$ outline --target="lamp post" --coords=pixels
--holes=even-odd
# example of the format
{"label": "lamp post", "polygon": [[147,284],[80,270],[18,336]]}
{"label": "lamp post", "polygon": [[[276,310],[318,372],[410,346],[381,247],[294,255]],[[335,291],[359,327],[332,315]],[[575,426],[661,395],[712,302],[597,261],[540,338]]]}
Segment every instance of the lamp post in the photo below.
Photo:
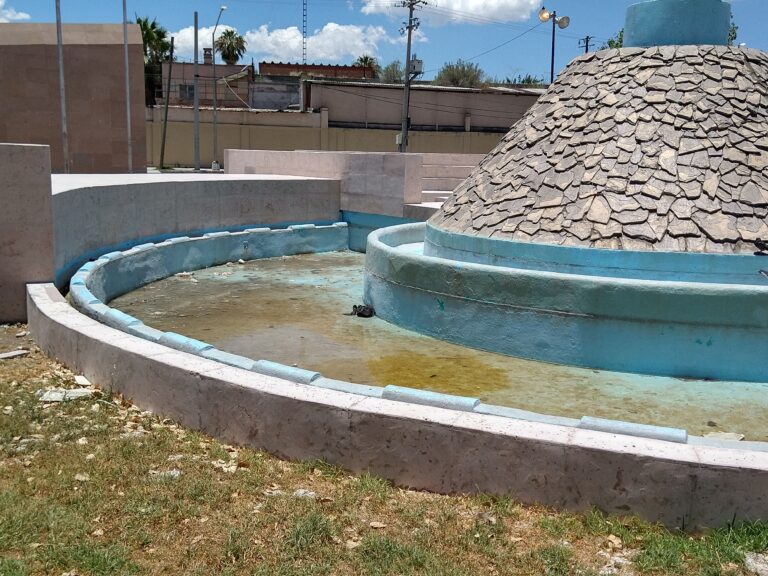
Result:
{"label": "lamp post", "polygon": [[216,58],[215,35],[222,13],[228,8],[223,5],[220,8],[216,22],[212,34],[212,59],[213,81],[213,158],[211,166],[212,170],[219,170],[219,163],[217,162],[218,150],[217,117],[217,89],[216,66]]}
{"label": "lamp post", "polygon": [[550,84],[554,82],[555,55],[556,37],[556,28],[564,29],[568,27],[570,23],[570,18],[567,16],[557,17],[556,11],[549,11],[544,7],[542,7],[538,15],[540,21],[543,22],[552,21],[552,40],[551,63],[551,69]]}

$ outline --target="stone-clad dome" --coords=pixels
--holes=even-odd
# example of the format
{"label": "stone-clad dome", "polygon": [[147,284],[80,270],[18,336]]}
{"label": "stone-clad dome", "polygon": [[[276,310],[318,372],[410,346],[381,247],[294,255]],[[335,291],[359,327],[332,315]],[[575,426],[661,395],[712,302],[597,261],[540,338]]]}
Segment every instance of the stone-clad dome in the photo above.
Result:
{"label": "stone-clad dome", "polygon": [[630,250],[754,253],[754,241],[768,237],[768,53],[726,46],[688,46],[613,49],[578,57],[461,185],[430,220],[431,225],[447,232],[520,241]]}

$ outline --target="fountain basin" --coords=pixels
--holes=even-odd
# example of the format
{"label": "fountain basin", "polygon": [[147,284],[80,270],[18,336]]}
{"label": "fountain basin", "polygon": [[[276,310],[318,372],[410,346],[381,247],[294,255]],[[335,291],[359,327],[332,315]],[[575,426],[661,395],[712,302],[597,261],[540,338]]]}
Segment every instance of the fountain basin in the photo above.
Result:
{"label": "fountain basin", "polygon": [[[530,258],[519,268],[511,257],[504,267],[428,256],[421,246],[427,229],[423,223],[386,228],[370,235],[366,259],[365,301],[374,306],[381,317],[406,328],[472,347],[536,360],[609,370],[679,377],[758,382],[768,381],[768,368],[760,361],[768,352],[768,285],[705,282],[706,274],[700,274],[697,282],[638,279],[636,267],[624,274],[620,259],[615,260],[612,275],[596,275],[609,271],[605,265],[592,269],[593,275],[564,272],[569,268],[558,262],[539,264]],[[667,256],[662,253],[643,254],[647,262],[663,262]],[[556,246],[566,263],[572,248]],[[538,245],[531,249],[541,255],[548,247]]]}

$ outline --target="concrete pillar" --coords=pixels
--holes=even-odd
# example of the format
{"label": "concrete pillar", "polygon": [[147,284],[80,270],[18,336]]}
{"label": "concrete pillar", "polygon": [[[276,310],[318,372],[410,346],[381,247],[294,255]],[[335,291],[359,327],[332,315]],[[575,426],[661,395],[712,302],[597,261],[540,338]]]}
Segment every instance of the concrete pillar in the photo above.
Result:
{"label": "concrete pillar", "polygon": [[328,108],[324,107],[320,109],[321,119],[321,135],[320,150],[328,150],[328,137],[329,133],[328,126]]}
{"label": "concrete pillar", "polygon": [[0,143],[0,245],[0,322],[26,321],[26,307],[25,284],[35,282],[51,282],[54,276],[53,231],[50,146],[44,145],[12,144]]}

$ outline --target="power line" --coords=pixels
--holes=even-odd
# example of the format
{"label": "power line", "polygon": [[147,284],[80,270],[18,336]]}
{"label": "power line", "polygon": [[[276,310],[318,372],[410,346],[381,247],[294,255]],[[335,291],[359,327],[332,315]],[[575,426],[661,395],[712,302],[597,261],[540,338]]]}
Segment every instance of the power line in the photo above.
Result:
{"label": "power line", "polygon": [[588,35],[584,38],[579,40],[579,46],[585,48],[585,53],[589,53],[590,43],[590,41],[594,39],[594,38]]}
{"label": "power line", "polygon": [[[514,37],[496,46],[485,51],[468,58],[460,59],[463,61],[472,61],[511,43],[512,42],[519,39],[539,27],[542,23],[540,22],[535,25]],[[437,68],[435,69],[428,70],[424,73],[437,71],[440,69]]]}

